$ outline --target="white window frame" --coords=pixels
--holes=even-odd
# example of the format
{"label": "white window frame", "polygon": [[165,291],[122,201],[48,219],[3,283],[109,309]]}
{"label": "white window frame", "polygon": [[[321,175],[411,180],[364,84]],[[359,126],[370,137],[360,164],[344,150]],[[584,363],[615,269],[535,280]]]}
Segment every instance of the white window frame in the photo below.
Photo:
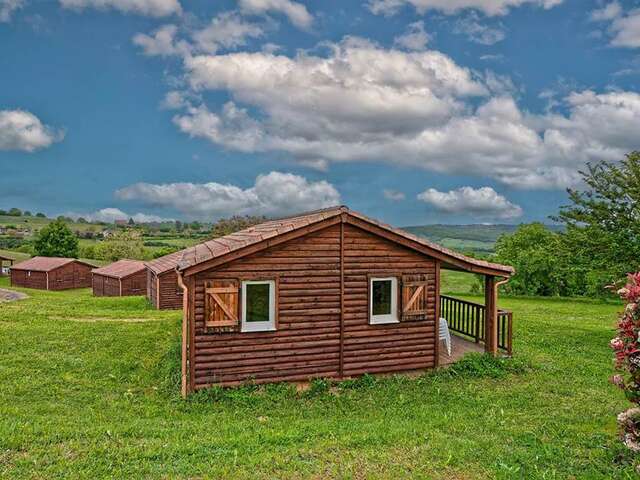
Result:
{"label": "white window frame", "polygon": [[[275,321],[275,296],[276,284],[274,280],[248,280],[246,281],[242,281],[241,286],[242,303],[241,306],[242,310],[241,315],[241,332],[253,332],[274,331],[276,330]],[[247,296],[247,285],[255,285],[257,284],[265,284],[269,285],[269,320],[260,322],[247,322],[246,316],[247,312],[246,304]]]}
{"label": "white window frame", "polygon": [[[397,308],[398,302],[398,281],[397,277],[373,277],[369,279],[369,313],[370,311],[369,323],[373,325],[386,324],[399,323],[398,312]],[[373,283],[381,281],[391,281],[391,314],[375,315],[373,313]]]}

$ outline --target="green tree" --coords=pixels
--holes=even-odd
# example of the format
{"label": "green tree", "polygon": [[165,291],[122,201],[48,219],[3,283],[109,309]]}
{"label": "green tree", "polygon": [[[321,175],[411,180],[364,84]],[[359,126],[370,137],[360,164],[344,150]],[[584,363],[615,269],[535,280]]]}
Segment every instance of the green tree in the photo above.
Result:
{"label": "green tree", "polygon": [[562,249],[571,254],[570,276],[575,279],[574,293],[593,295],[604,295],[606,286],[625,279],[627,273],[640,270],[640,152],[635,151],[629,154],[619,163],[600,162],[594,165],[588,165],[586,172],[580,172],[586,187],[582,190],[568,189],[571,204],[561,207],[559,214],[554,219],[566,225],[566,231],[561,235]]}
{"label": "green tree", "polygon": [[10,216],[22,216],[22,212],[20,209],[16,208],[11,208],[8,212],[7,214]]}
{"label": "green tree", "polygon": [[41,229],[34,243],[34,248],[36,255],[51,257],[65,257],[76,258],[78,254],[78,246],[79,242],[77,237],[69,228],[64,221],[56,220],[47,225]]}
{"label": "green tree", "polygon": [[223,236],[249,227],[267,221],[267,218],[263,216],[250,216],[233,216],[229,218],[223,218],[217,221],[212,227],[211,234],[212,238]]}
{"label": "green tree", "polygon": [[94,258],[109,261],[116,261],[124,258],[141,259],[145,259],[145,251],[140,233],[129,229],[115,232],[95,246],[94,253]]}
{"label": "green tree", "polygon": [[564,294],[566,289],[564,283],[561,258],[560,251],[560,239],[558,234],[553,232],[541,223],[523,224],[512,234],[505,234],[500,236],[495,244],[496,261],[513,266],[517,274],[503,287],[505,291],[512,294],[550,296]]}
{"label": "green tree", "polygon": [[44,213],[38,212],[35,216],[39,218],[46,218],[46,215]]}

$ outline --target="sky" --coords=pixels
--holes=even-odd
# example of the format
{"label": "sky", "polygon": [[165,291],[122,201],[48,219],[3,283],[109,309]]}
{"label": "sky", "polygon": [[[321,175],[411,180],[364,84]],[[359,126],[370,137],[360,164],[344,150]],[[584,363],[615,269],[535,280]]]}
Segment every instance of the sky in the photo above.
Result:
{"label": "sky", "polygon": [[388,0],[328,1],[260,0],[217,1],[151,0],[0,0],[0,209],[10,207],[110,221],[131,216],[138,221],[171,219],[211,221],[236,214],[279,216],[341,204],[397,226],[436,223],[516,223],[546,220],[567,202],[566,188],[581,188],[579,171],[589,162],[621,160],[627,152],[640,148],[640,1],[558,0]]}

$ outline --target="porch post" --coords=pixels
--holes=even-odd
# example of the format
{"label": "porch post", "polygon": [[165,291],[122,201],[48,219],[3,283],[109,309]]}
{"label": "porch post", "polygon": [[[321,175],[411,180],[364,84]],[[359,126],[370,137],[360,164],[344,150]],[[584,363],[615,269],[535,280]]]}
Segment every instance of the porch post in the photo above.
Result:
{"label": "porch post", "polygon": [[485,351],[493,356],[497,356],[498,350],[497,297],[497,289],[495,283],[495,276],[485,275]]}

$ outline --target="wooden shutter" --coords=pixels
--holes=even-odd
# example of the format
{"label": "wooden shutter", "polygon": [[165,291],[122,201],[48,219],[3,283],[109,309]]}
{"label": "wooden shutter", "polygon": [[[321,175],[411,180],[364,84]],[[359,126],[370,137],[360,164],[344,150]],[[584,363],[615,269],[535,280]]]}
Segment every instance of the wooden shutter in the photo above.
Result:
{"label": "wooden shutter", "polygon": [[234,280],[213,280],[205,282],[205,325],[208,327],[237,327],[239,324],[239,288],[238,281]]}
{"label": "wooden shutter", "polygon": [[402,310],[401,321],[407,321],[422,320],[426,319],[428,314],[432,308],[432,304],[434,301],[434,293],[429,291],[429,280],[428,275],[407,275],[402,277],[402,303],[401,312]]}

